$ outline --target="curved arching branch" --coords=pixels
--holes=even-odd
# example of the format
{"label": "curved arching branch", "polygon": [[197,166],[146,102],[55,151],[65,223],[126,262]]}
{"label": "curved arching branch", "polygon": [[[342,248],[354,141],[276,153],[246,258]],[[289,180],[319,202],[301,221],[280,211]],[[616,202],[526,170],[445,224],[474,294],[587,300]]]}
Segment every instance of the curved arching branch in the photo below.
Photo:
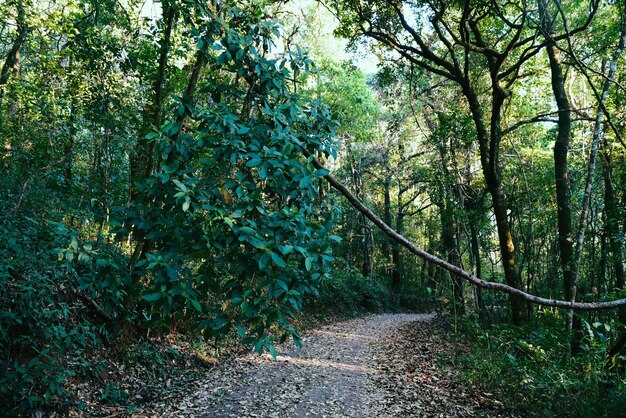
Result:
{"label": "curved arching branch", "polygon": [[[351,193],[349,189],[330,174],[324,176],[327,182],[348,200],[352,206],[366,217],[388,236],[406,248],[412,253],[440,267],[478,287],[499,291],[513,295],[532,303],[544,306],[578,310],[603,310],[615,308],[626,305],[626,299],[620,299],[612,301],[587,303],[543,298],[502,283],[485,281],[464,270],[433,255],[420,248],[405,237],[399,234],[366,206],[355,196]],[[303,154],[311,161],[315,168],[328,170],[313,156],[307,151],[303,149]]]}

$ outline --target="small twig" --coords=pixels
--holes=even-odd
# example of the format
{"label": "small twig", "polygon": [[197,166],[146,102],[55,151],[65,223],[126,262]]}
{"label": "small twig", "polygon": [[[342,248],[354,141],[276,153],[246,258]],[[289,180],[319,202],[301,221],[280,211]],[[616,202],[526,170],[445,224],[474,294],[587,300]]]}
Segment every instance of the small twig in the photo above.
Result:
{"label": "small twig", "polygon": [[77,290],[77,289],[70,285],[69,289],[72,293],[88,305],[100,316],[108,321],[112,321],[112,317],[104,311],[104,309],[99,306],[98,303],[91,298],[86,294]]}

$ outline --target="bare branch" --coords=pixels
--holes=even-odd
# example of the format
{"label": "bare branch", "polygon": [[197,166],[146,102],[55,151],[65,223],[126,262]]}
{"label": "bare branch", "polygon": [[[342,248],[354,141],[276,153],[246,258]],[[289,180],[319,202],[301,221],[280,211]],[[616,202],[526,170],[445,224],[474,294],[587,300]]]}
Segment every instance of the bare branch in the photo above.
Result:
{"label": "bare branch", "polygon": [[[486,281],[481,279],[457,266],[451,264],[423,250],[402,235],[398,233],[375,214],[350,192],[347,187],[334,178],[330,173],[325,176],[329,184],[345,197],[351,204],[355,208],[366,217],[388,236],[406,248],[412,253],[477,286],[482,288],[500,291],[520,298],[529,302],[545,306],[578,310],[606,310],[626,305],[626,299],[621,299],[603,302],[593,302],[589,303],[549,299],[530,294],[524,291],[503,283]],[[320,162],[307,151],[303,149],[303,153],[316,168],[321,169],[325,168]]]}

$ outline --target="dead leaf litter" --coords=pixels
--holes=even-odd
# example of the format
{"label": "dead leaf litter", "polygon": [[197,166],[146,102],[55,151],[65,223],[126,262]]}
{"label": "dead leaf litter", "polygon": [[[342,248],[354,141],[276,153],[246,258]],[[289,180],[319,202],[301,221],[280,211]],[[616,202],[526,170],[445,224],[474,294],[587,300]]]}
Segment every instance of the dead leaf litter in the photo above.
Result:
{"label": "dead leaf litter", "polygon": [[430,314],[383,314],[334,324],[310,332],[303,339],[303,347],[299,349],[285,345],[277,348],[278,355],[275,361],[268,355],[248,354],[231,359],[208,371],[200,383],[193,385],[193,390],[174,404],[159,402],[146,407],[140,416],[197,417],[281,417],[427,417],[514,416],[498,402],[476,388],[464,387],[454,369],[443,364],[450,355],[451,346],[440,321]]}

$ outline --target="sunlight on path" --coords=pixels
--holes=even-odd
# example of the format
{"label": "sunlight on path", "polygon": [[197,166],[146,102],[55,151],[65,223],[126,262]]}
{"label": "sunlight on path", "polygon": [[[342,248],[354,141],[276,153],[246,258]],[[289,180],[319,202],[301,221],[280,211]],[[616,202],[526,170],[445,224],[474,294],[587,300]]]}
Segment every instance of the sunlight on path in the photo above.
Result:
{"label": "sunlight on path", "polygon": [[371,341],[383,342],[401,324],[416,321],[430,321],[433,317],[428,314],[387,314],[331,325],[303,338],[303,348],[280,350],[276,362],[269,355],[259,356],[253,354],[237,359],[210,372],[202,389],[183,400],[168,416],[233,417],[364,417],[382,415],[381,407],[384,394],[373,382],[376,372],[376,359],[382,355],[376,351]]}

